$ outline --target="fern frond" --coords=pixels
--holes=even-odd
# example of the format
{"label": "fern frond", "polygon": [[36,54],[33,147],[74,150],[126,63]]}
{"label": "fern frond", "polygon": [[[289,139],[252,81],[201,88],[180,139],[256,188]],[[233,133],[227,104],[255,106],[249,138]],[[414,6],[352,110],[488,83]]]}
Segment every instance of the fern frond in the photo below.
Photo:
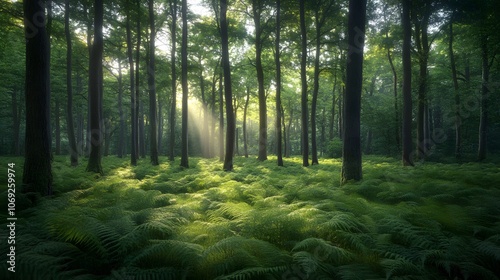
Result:
{"label": "fern frond", "polygon": [[130,264],[134,266],[145,268],[172,267],[177,269],[181,269],[196,266],[200,259],[200,254],[202,250],[201,246],[195,244],[173,240],[161,240],[151,245],[140,252],[137,256],[132,259]]}
{"label": "fern frond", "polygon": [[292,251],[293,252],[297,252],[304,251],[313,254],[313,257],[323,262],[327,262],[336,265],[345,264],[352,260],[354,256],[354,254],[342,248],[333,245],[326,241],[322,239],[316,238],[308,238],[296,244]]}
{"label": "fern frond", "polygon": [[289,268],[286,266],[276,266],[274,267],[255,267],[239,270],[228,275],[222,276],[215,278],[217,280],[248,280],[253,279],[257,280],[266,279],[280,279],[280,275]]}

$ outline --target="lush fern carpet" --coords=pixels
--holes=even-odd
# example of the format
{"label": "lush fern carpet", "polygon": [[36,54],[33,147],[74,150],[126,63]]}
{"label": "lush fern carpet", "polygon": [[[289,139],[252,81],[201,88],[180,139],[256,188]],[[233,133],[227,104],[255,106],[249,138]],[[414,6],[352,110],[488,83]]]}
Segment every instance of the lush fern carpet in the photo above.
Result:
{"label": "lush fern carpet", "polygon": [[[128,159],[103,158],[104,177],[85,172],[85,162],[72,169],[67,158],[55,156],[53,167],[55,193],[51,198],[29,197],[16,193],[15,273],[10,272],[6,260],[10,247],[6,239],[7,209],[7,171],[0,174],[2,188],[1,211],[2,230],[0,279],[284,279],[500,279],[500,167],[492,163],[441,164],[429,162],[412,168],[403,168],[397,158],[364,157],[364,179],[360,182],[339,186],[341,163],[338,159],[321,159],[319,165],[303,168],[299,158],[285,159],[285,167],[277,167],[275,157],[263,163],[251,158],[235,158],[235,172],[223,172],[221,163],[215,159],[190,158],[190,169],[179,168],[179,158],[171,164],[163,157],[159,166],[152,167],[148,159],[141,160],[137,167],[130,167]],[[1,158],[2,162],[16,162],[16,181],[20,182],[22,173],[22,158]]]}

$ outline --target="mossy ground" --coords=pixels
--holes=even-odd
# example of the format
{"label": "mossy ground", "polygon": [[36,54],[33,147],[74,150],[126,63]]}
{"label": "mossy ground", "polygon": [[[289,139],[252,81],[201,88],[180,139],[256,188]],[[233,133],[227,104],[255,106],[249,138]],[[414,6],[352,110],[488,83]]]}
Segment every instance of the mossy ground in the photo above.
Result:
{"label": "mossy ground", "polygon": [[[169,162],[163,157],[159,166],[151,166],[148,159],[140,160],[137,167],[130,167],[128,159],[103,158],[104,177],[85,172],[85,163],[72,169],[67,158],[55,156],[53,166],[55,196],[48,198],[40,198],[33,207],[25,196],[17,192],[16,273],[17,279],[389,279],[498,279],[500,272],[500,168],[493,163],[442,164],[427,163],[411,168],[400,167],[400,160],[380,157],[364,157],[364,180],[339,186],[341,161],[337,159],[321,159],[319,165],[302,168],[300,158],[285,159],[285,167],[277,167],[275,158],[262,162],[252,158],[235,158],[235,171],[222,172],[222,163],[215,159],[190,158],[190,169],[179,168],[179,161]],[[2,158],[2,162],[16,161],[17,182],[22,178],[22,158]],[[0,207],[6,209],[7,192],[3,191]],[[4,237],[0,246],[2,253],[7,251],[7,243]],[[6,262],[2,261],[2,273],[8,276]],[[0,210],[0,219],[6,220],[8,213]],[[0,175],[0,182],[6,182],[6,172]]]}

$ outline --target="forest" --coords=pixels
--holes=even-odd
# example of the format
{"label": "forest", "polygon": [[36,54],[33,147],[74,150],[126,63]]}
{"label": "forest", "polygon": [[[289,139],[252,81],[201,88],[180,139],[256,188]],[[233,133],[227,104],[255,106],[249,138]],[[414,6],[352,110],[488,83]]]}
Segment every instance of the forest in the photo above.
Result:
{"label": "forest", "polygon": [[338,279],[412,279],[489,280],[500,279],[500,49],[500,0],[179,0],[0,0],[0,223],[0,279]]}

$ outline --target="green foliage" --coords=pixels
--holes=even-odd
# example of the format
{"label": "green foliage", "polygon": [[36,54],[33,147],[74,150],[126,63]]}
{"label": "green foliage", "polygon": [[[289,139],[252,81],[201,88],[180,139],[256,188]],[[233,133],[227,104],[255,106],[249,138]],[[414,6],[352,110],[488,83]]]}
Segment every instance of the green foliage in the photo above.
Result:
{"label": "green foliage", "polygon": [[[193,159],[193,168],[181,169],[166,163],[152,168],[145,159],[136,167],[129,167],[125,161],[117,158],[106,158],[104,166],[106,177],[93,177],[82,171],[84,167],[70,168],[68,160],[55,156],[55,183],[60,190],[53,198],[40,198],[37,205],[18,212],[16,243],[17,273],[31,279],[208,279],[381,279],[498,279],[500,256],[500,210],[496,199],[500,196],[498,169],[494,164],[428,164],[409,169],[399,167],[399,160],[379,157],[365,157],[363,181],[339,187],[338,180],[331,174],[338,174],[341,162],[334,159],[324,159],[317,165],[307,168],[301,167],[300,158],[285,159],[285,167],[277,168],[272,160],[261,162],[254,159],[235,158],[235,172],[228,173],[221,171],[221,164],[215,160]],[[7,252],[7,242],[2,242],[0,249]],[[7,276],[4,262],[1,277]]]}

